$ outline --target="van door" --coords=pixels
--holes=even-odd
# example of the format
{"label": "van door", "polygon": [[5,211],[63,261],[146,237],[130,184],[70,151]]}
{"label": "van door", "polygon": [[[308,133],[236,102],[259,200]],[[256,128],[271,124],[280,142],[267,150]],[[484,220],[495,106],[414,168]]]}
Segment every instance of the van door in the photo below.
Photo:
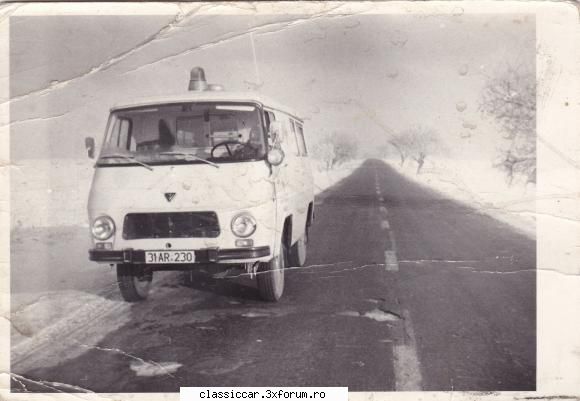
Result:
{"label": "van door", "polygon": [[305,208],[305,212],[303,218],[301,227],[304,228],[308,217],[308,207],[311,202],[313,202],[313,196],[314,186],[310,163],[308,156],[302,123],[296,119],[291,122],[294,127],[299,163],[299,171],[301,187],[300,186],[301,191],[300,206]]}
{"label": "van door", "polygon": [[[280,131],[276,138],[269,138],[270,146],[274,146],[274,141],[280,146],[285,155],[282,163],[278,166],[273,166],[272,175],[276,189],[276,198],[277,222],[280,232],[283,228],[283,223],[287,216],[292,216],[294,227],[294,223],[299,188],[297,186],[298,173],[294,139],[290,129],[288,116],[278,111],[266,110],[267,121],[277,121],[280,125]],[[291,242],[295,241],[294,229],[293,228]]]}
{"label": "van door", "polygon": [[282,122],[283,129],[285,132],[285,146],[284,151],[286,155],[286,162],[284,167],[287,171],[289,185],[288,186],[288,192],[289,212],[292,216],[292,243],[296,242],[304,233],[308,208],[308,203],[305,195],[308,184],[305,180],[305,171],[296,132],[297,129],[293,118],[286,114],[278,112],[276,115],[278,120]]}

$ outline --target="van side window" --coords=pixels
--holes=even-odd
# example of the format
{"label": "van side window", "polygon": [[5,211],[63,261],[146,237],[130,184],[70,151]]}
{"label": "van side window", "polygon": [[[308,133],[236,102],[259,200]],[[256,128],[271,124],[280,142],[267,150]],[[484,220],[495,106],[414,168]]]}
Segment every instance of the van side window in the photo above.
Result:
{"label": "van side window", "polygon": [[286,144],[285,151],[289,154],[293,154],[294,156],[298,156],[298,150],[296,138],[294,131],[295,129],[289,116],[282,114],[278,120],[282,122],[283,136],[283,140]]}
{"label": "van side window", "polygon": [[296,130],[297,142],[301,156],[306,156],[308,155],[302,125],[298,123],[296,123]]}
{"label": "van side window", "polygon": [[292,132],[293,140],[295,143],[296,152],[296,156],[301,156],[299,141],[297,136],[297,132],[296,128],[295,123],[292,119],[289,120],[290,124],[291,132]]}

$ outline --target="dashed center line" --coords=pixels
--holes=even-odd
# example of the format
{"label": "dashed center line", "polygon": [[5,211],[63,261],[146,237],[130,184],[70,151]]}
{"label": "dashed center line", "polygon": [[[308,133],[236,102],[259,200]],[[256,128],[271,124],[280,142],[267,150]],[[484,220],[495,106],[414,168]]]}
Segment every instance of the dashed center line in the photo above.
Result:
{"label": "dashed center line", "polygon": [[[385,231],[389,242],[385,244],[385,265],[387,271],[399,271],[396,253],[396,245],[393,233],[389,222],[387,219],[388,212],[387,208],[383,205],[379,206],[379,210],[383,218],[380,223],[381,229]],[[384,203],[384,198],[382,198],[377,175],[375,175],[375,179],[376,193],[379,201]]]}
{"label": "dashed center line", "polygon": [[408,311],[404,310],[402,314],[404,327],[403,334],[403,342],[394,345],[393,350],[395,359],[394,363],[395,367],[394,371],[395,375],[395,386],[397,391],[421,391],[422,387],[422,376],[420,370],[420,365],[417,352],[417,348],[414,331]]}
{"label": "dashed center line", "polygon": [[390,230],[388,231],[389,239],[391,246],[392,250],[395,252],[397,251],[396,240],[392,230]]}
{"label": "dashed center line", "polygon": [[[394,361],[395,385],[396,391],[421,391],[422,387],[422,381],[415,337],[410,315],[407,310],[403,310],[402,313],[400,338],[395,343],[393,347]],[[397,257],[397,248],[394,233],[387,218],[388,210],[383,204],[379,208],[382,217],[381,222],[381,229],[386,231],[389,243],[385,245],[385,265],[386,271],[393,272],[399,272],[399,263]],[[376,193],[380,202],[384,202],[384,198],[381,195],[377,176],[375,172]]]}
{"label": "dashed center line", "polygon": [[385,266],[387,271],[397,271],[400,269],[399,268],[395,251],[385,251]]}

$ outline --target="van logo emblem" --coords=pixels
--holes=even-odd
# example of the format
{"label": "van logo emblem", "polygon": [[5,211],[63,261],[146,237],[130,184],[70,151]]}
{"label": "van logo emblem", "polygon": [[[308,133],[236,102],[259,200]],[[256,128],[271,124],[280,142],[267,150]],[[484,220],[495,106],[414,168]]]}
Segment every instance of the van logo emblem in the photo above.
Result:
{"label": "van logo emblem", "polygon": [[172,201],[176,194],[177,193],[165,193],[164,195],[167,201],[170,202]]}

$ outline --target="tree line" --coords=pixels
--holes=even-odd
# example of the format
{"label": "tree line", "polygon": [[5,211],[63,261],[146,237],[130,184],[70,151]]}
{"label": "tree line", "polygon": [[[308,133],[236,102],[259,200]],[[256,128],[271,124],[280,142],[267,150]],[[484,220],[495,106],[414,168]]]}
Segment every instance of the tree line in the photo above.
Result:
{"label": "tree line", "polygon": [[[514,67],[508,66],[504,71],[488,79],[483,88],[478,105],[480,112],[485,116],[495,121],[502,136],[502,146],[498,149],[494,160],[490,165],[503,171],[507,184],[511,185],[516,175],[524,177],[526,183],[536,183],[536,82],[534,73],[522,67]],[[427,158],[437,153],[446,152],[439,134],[433,127],[416,126],[394,133],[376,120],[376,116],[368,116],[378,124],[385,135],[383,143],[377,146],[376,156],[383,157],[394,152],[398,158],[400,166],[404,166],[410,159],[417,164],[416,174],[420,174]],[[359,148],[356,136],[343,132],[334,132],[324,136],[315,147],[313,153],[324,162],[326,169],[332,169],[345,162],[359,157]]]}
{"label": "tree line", "polygon": [[[420,126],[410,128],[390,136],[385,136],[386,141],[377,147],[377,156],[384,156],[392,153],[393,148],[400,158],[400,164],[402,167],[409,158],[417,163],[417,174],[419,174],[428,156],[432,155],[442,148],[438,133],[433,129]],[[322,140],[317,143],[313,152],[317,158],[323,161],[326,169],[330,170],[341,164],[359,157],[359,147],[356,137],[343,132],[334,132],[324,136]]]}

